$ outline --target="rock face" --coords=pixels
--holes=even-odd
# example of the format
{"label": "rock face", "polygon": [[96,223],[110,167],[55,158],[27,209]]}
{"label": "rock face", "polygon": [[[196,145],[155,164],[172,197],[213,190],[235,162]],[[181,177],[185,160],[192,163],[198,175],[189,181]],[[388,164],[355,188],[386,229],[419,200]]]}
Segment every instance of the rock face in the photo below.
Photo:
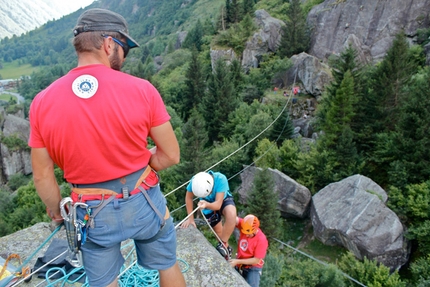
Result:
{"label": "rock face", "polygon": [[291,60],[293,63],[293,67],[289,70],[288,83],[301,82],[304,90],[307,94],[311,94],[316,97],[321,96],[324,89],[326,85],[330,83],[333,79],[331,74],[330,69],[326,64],[320,62],[320,60],[315,57],[310,55],[303,52],[297,55],[292,56]]}
{"label": "rock face", "polygon": [[[183,273],[188,287],[219,287],[232,286],[245,287],[249,286],[243,278],[228,263],[216,250],[197,229],[193,228],[177,229],[177,257],[183,261],[179,261],[181,270],[185,270],[188,264],[188,269]],[[48,223],[39,223],[35,225],[4,237],[0,238],[0,256],[4,257],[9,254],[14,253],[18,254],[23,261],[30,257],[42,244],[51,234]],[[29,262],[29,266],[33,267],[38,257],[42,257],[45,253],[51,241],[50,241],[39,250]],[[33,278],[29,283],[22,283],[21,286],[34,286],[43,281],[34,275]],[[63,227],[53,238],[66,239],[66,233]],[[76,284],[72,286],[80,286],[80,284]],[[15,267],[19,266],[18,262]]]}
{"label": "rock face", "polygon": [[233,49],[229,48],[230,49],[212,49],[211,47],[210,53],[211,61],[211,65],[213,72],[215,69],[215,64],[218,59],[223,59],[228,65],[237,58],[235,53]]}
{"label": "rock face", "polygon": [[279,42],[281,37],[281,29],[285,24],[280,20],[272,17],[264,10],[256,10],[255,13],[255,17],[254,21],[259,29],[258,30],[246,44],[245,49],[243,53],[242,60],[242,66],[247,70],[258,67],[260,57],[265,54],[276,51]]}
{"label": "rock face", "polygon": [[369,259],[376,260],[394,270],[399,268],[406,263],[409,256],[408,244],[403,235],[404,229],[397,215],[386,206],[387,195],[381,187],[367,177],[360,175],[354,175],[339,182],[330,184],[313,196],[311,210],[311,218],[315,237],[325,244],[330,245],[341,245],[354,253],[357,258],[361,259],[365,256]]}
{"label": "rock face", "polygon": [[326,59],[332,54],[339,54],[348,43],[352,43],[354,47],[359,48],[360,58],[370,60],[377,61],[382,58],[390,47],[396,34],[403,30],[406,35],[411,38],[415,37],[417,28],[428,28],[429,24],[430,0],[392,0],[388,1],[384,0],[364,1],[326,0],[321,4],[314,7],[308,15],[307,20],[313,30],[311,44],[310,54],[320,59]]}
{"label": "rock face", "polygon": [[[7,182],[13,174],[20,173],[26,175],[30,174],[32,171],[30,155],[30,148],[15,147],[11,148],[2,143],[0,144],[1,160],[1,167],[0,182]],[[2,127],[2,132],[4,137],[14,137],[20,140],[25,146],[28,141],[30,130],[30,126],[29,121],[14,115],[6,115],[3,110],[2,115],[3,120],[1,125]]]}
{"label": "rock face", "polygon": [[[278,203],[278,207],[283,217],[294,217],[303,218],[307,217],[311,200],[311,194],[309,190],[278,170],[269,168],[273,176],[275,183],[274,192],[279,198]],[[240,203],[246,203],[248,193],[252,190],[254,178],[257,171],[261,171],[261,168],[252,167],[248,167],[240,174],[242,183],[238,190]]]}

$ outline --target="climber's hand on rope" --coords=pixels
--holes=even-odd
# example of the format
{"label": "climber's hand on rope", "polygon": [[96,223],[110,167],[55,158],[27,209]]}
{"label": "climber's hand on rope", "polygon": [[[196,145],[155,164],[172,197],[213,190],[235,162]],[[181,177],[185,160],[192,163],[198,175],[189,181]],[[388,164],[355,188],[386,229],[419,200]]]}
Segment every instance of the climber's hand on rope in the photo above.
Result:
{"label": "climber's hand on rope", "polygon": [[46,208],[46,209],[48,216],[52,219],[49,225],[50,230],[53,231],[60,225],[63,223],[63,219],[61,215],[59,214],[55,215],[50,209]]}
{"label": "climber's hand on rope", "polygon": [[200,200],[197,205],[198,205],[198,206],[201,210],[206,209],[208,208],[208,204],[210,203],[204,200]]}

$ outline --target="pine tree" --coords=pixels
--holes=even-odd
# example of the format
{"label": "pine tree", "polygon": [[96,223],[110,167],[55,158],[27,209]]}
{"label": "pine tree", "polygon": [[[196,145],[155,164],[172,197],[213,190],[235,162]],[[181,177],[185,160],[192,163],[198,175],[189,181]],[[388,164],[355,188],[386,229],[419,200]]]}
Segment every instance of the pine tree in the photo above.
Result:
{"label": "pine tree", "polygon": [[397,124],[394,131],[383,133],[379,135],[377,148],[374,155],[378,159],[379,173],[385,174],[384,182],[388,182],[400,187],[405,184],[416,184],[430,179],[430,149],[429,151],[430,140],[428,136],[429,132],[430,120],[429,116],[430,112],[430,70],[427,66],[425,70],[413,77],[412,81],[406,90],[408,94],[407,98],[403,98],[400,104]]}
{"label": "pine tree", "polygon": [[231,23],[232,24],[240,22],[241,18],[241,13],[240,8],[241,8],[238,2],[238,0],[226,0],[226,22],[229,27]]}
{"label": "pine tree", "polygon": [[408,51],[409,47],[407,40],[403,33],[396,34],[396,36],[391,47],[377,69],[373,77],[374,79],[373,91],[378,96],[380,113],[379,116],[381,124],[379,127],[380,131],[387,130],[393,131],[398,115],[398,107],[401,100],[407,96],[403,88],[407,84],[411,77],[411,76],[417,68],[413,61],[410,60]]}
{"label": "pine tree", "polygon": [[208,154],[205,147],[208,141],[208,136],[207,132],[205,128],[205,121],[202,115],[198,113],[194,107],[191,111],[191,115],[189,119],[185,124],[183,128],[183,139],[181,145],[181,154],[182,174],[183,178],[189,178],[197,172],[205,169],[206,167],[207,158]]}
{"label": "pine tree", "polygon": [[269,170],[265,169],[256,173],[253,183],[253,187],[248,196],[246,210],[247,214],[254,214],[260,219],[260,227],[268,238],[273,237],[278,238],[281,231],[282,221],[280,216],[280,212],[277,208],[278,197],[273,190],[275,185],[273,175]]}
{"label": "pine tree", "polygon": [[354,109],[357,100],[355,92],[354,84],[354,80],[350,71],[348,70],[344,75],[344,77],[339,87],[336,91],[335,95],[330,101],[325,120],[321,125],[321,126],[325,133],[327,138],[331,140],[328,141],[329,147],[334,147],[336,144],[336,140],[340,138],[345,126],[349,127],[355,114]]}
{"label": "pine tree", "polygon": [[208,82],[208,91],[203,98],[201,104],[201,112],[205,119],[209,135],[210,143],[219,140],[220,132],[222,129],[222,125],[228,121],[229,114],[235,110],[239,103],[236,91],[234,87],[234,79],[232,79],[231,72],[229,68],[222,58],[215,62],[213,73],[210,76]]}
{"label": "pine tree", "polygon": [[289,58],[295,54],[307,51],[309,47],[310,43],[309,29],[306,23],[306,18],[300,5],[300,0],[291,0],[290,5],[287,10],[287,14],[288,20],[285,25],[282,29],[282,35],[278,49],[278,53],[281,57],[285,57]]}
{"label": "pine tree", "polygon": [[183,120],[187,121],[193,107],[197,108],[200,104],[201,100],[204,96],[206,86],[204,70],[199,60],[197,49],[193,48],[192,51],[190,63],[188,68],[186,72],[186,81],[185,79],[186,88],[184,92],[177,98],[178,104],[178,112]]}
{"label": "pine tree", "polygon": [[254,10],[253,8],[254,4],[254,0],[243,0],[242,9],[244,17],[246,15],[250,15]]}
{"label": "pine tree", "polygon": [[199,19],[196,24],[189,32],[185,38],[182,44],[182,48],[187,48],[189,49],[196,48],[199,53],[202,49],[203,41],[202,39],[204,35],[203,27]]}

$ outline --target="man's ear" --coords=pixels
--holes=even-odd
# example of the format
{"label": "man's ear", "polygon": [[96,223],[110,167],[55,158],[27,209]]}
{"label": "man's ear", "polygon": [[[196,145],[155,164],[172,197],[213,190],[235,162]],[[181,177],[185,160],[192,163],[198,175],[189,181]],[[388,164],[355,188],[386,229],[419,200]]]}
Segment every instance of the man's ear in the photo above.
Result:
{"label": "man's ear", "polygon": [[105,37],[103,41],[102,48],[108,56],[109,56],[114,53],[114,48],[115,44],[112,38],[110,37]]}

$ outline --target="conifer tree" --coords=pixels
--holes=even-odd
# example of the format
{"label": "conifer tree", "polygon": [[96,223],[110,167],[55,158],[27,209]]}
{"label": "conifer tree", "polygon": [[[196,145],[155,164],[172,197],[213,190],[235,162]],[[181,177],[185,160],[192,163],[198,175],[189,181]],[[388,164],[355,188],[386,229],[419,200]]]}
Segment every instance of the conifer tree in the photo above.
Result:
{"label": "conifer tree", "polygon": [[205,90],[206,86],[204,70],[200,61],[198,52],[196,48],[193,48],[190,61],[189,66],[186,72],[186,81],[185,79],[186,88],[184,92],[177,98],[178,104],[178,112],[183,120],[186,121],[188,120],[190,113],[193,107],[198,107],[204,95]]}
{"label": "conifer tree", "polygon": [[240,7],[238,0],[226,0],[226,22],[228,25],[240,22],[241,18],[241,14]]}
{"label": "conifer tree", "polygon": [[287,10],[287,15],[288,19],[285,25],[282,29],[282,35],[278,49],[278,53],[281,57],[285,57],[289,58],[295,54],[307,51],[309,47],[310,41],[309,30],[306,22],[306,18],[300,5],[300,0],[291,0],[289,6]]}
{"label": "conifer tree", "polygon": [[327,109],[326,120],[320,124],[325,133],[328,140],[329,147],[333,147],[336,145],[336,141],[340,136],[344,130],[344,127],[349,127],[355,114],[354,109],[357,100],[355,92],[354,80],[350,71],[348,70],[344,75],[344,77],[339,87],[336,91],[335,95],[331,100]]}
{"label": "conifer tree", "polygon": [[395,131],[383,133],[378,136],[377,148],[375,152],[375,156],[378,160],[379,172],[385,174],[384,182],[390,181],[390,183],[400,187],[405,184],[417,184],[425,181],[430,178],[430,140],[428,134],[428,128],[430,125],[430,119],[428,115],[430,114],[430,70],[428,67],[415,76],[407,89],[408,94],[407,98],[403,98],[400,104],[398,120],[394,130]]}
{"label": "conifer tree", "polygon": [[183,44],[182,42],[182,47],[185,48],[192,49],[193,47],[197,49],[200,52],[202,49],[203,40],[202,39],[204,35],[203,27],[200,20],[198,20],[196,24],[189,32],[185,38]]}
{"label": "conifer tree", "polygon": [[189,120],[185,124],[183,128],[183,137],[181,145],[181,154],[182,176],[185,178],[189,178],[197,172],[205,169],[208,154],[205,147],[208,141],[208,134],[205,127],[205,121],[202,115],[193,107]]}
{"label": "conifer tree", "polygon": [[260,227],[268,238],[273,237],[278,238],[281,231],[282,221],[280,216],[280,212],[277,208],[278,197],[273,190],[275,185],[273,175],[269,170],[265,169],[256,173],[253,182],[253,187],[248,196],[246,204],[247,205],[246,210],[247,214],[254,214],[260,219]]}
{"label": "conifer tree", "polygon": [[409,47],[408,43],[403,33],[396,34],[396,36],[391,47],[373,75],[374,80],[373,91],[378,96],[379,108],[380,112],[379,116],[381,125],[379,127],[379,131],[389,130],[392,131],[396,123],[398,116],[398,109],[400,101],[407,96],[403,88],[407,84],[417,67],[409,57],[408,51]]}
{"label": "conifer tree", "polygon": [[219,136],[222,129],[222,125],[228,121],[229,114],[235,110],[239,103],[230,70],[226,63],[222,59],[218,59],[215,63],[213,72],[210,76],[208,82],[208,91],[203,98],[201,104],[201,112],[205,119],[209,136],[209,142],[212,143],[215,141],[220,140]]}
{"label": "conifer tree", "polygon": [[254,0],[243,0],[242,9],[244,17],[246,15],[251,15],[254,10],[253,8],[254,4]]}

